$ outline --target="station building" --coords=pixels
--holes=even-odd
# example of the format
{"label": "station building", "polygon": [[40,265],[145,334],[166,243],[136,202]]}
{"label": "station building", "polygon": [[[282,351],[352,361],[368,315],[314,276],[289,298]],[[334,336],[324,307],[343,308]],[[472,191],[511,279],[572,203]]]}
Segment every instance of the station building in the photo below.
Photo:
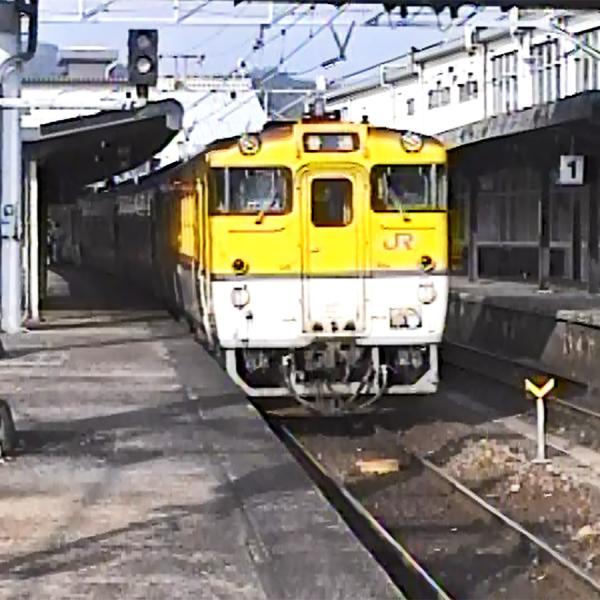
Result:
{"label": "station building", "polygon": [[594,50],[600,46],[600,14],[596,11],[562,12],[553,25],[538,12],[522,12],[522,19],[536,19],[537,27],[513,27],[505,20],[490,28],[467,30],[463,37],[413,51],[379,68],[376,75],[332,89],[328,94],[328,107],[339,109],[344,117],[357,121],[366,116],[373,125],[412,130],[440,137],[450,146],[451,192],[450,199],[454,270],[475,279],[485,277],[538,281],[542,288],[552,279],[571,284],[580,283],[597,292],[600,284],[598,214],[600,150],[596,142],[600,101],[600,53]]}

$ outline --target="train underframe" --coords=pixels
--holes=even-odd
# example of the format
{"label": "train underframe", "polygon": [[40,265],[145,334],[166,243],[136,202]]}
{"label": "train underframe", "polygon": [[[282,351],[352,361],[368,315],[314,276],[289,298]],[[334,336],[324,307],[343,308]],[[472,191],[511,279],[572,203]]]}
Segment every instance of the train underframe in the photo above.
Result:
{"label": "train underframe", "polygon": [[438,384],[438,344],[402,346],[360,346],[352,341],[316,341],[308,347],[289,349],[225,349],[226,367],[229,375],[249,396],[258,397],[293,396],[298,403],[311,410],[323,414],[330,414],[354,412],[371,408],[383,395],[424,394],[436,393]]}

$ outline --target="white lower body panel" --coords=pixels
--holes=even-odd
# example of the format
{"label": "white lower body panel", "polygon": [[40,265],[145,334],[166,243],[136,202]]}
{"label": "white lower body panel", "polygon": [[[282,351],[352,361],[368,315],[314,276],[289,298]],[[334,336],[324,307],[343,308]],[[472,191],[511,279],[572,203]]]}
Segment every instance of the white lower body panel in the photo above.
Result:
{"label": "white lower body panel", "polygon": [[[245,277],[237,279],[213,280],[210,285],[214,310],[215,336],[224,352],[227,372],[246,394],[256,397],[309,396],[314,390],[315,383],[306,356],[312,356],[315,342],[320,342],[320,348],[343,348],[349,344],[357,348],[358,356],[372,356],[375,360],[370,364],[379,379],[370,379],[367,385],[355,380],[333,380],[329,387],[335,393],[351,395],[359,392],[368,396],[430,394],[438,390],[438,346],[443,336],[448,294],[448,277],[413,274],[384,276],[379,275],[365,278],[315,278],[308,282],[300,277]],[[420,319],[417,327],[395,327],[390,312],[407,309],[418,312]],[[256,384],[254,365],[261,360],[267,360],[265,371],[273,375]],[[281,365],[291,358],[297,364],[292,386]],[[383,372],[393,374],[385,384],[380,384]],[[416,368],[411,361],[414,356],[420,356],[421,363]],[[429,289],[428,299],[420,291],[420,286]],[[414,367],[411,377],[403,376]],[[433,287],[435,299],[431,301]]]}
{"label": "white lower body panel", "polygon": [[[216,335],[222,348],[304,348],[317,340],[353,339],[356,344],[363,346],[433,344],[440,343],[443,335],[448,299],[448,280],[446,276],[428,276],[415,274],[356,278],[316,278],[307,285],[302,278],[250,277],[233,280],[213,281],[211,285],[216,327]],[[414,329],[391,327],[390,309],[414,308],[421,317],[421,325]],[[428,305],[419,300],[419,284],[433,285],[436,299]],[[247,304],[234,306],[234,298],[247,297]],[[355,331],[343,330],[348,321],[354,321]],[[313,331],[315,320],[323,326],[323,331]],[[310,308],[307,308],[307,288],[310,292]],[[337,327],[334,332],[331,326],[333,321]],[[355,297],[358,294],[362,297],[358,303]]]}

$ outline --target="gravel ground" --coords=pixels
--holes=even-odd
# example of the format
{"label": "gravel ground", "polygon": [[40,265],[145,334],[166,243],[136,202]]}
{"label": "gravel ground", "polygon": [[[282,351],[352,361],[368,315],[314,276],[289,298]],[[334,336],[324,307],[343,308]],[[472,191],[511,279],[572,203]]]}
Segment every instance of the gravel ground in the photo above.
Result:
{"label": "gravel ground", "polygon": [[[455,509],[456,499],[435,493],[430,482],[414,472],[402,449],[430,459],[500,510],[537,535],[600,581],[600,478],[573,458],[549,449],[550,464],[534,464],[535,443],[504,425],[513,418],[534,426],[535,414],[524,401],[524,395],[511,388],[459,370],[447,369],[440,392],[435,397],[400,399],[388,403],[395,411],[360,419],[298,426],[304,440],[321,458],[335,475],[364,499],[367,506],[377,518],[415,549],[417,555],[436,567],[431,570],[449,582],[451,591],[461,597],[560,597],[565,591],[560,582],[565,573],[559,568],[532,565],[526,577],[528,581],[537,580],[534,596],[499,583],[494,587],[488,580],[486,591],[469,581],[481,581],[481,569],[468,570],[463,564],[478,564],[477,556],[496,554],[496,562],[501,563],[503,557],[510,556],[516,569],[521,568],[515,553],[510,551],[510,541],[489,532],[483,539],[470,527],[471,539],[466,535],[465,524],[473,513],[465,516],[464,507]],[[570,411],[554,407],[549,411],[549,432],[564,436],[569,443],[585,446],[594,454],[600,447],[600,428],[593,419],[571,415]],[[358,462],[392,457],[398,460],[398,471],[383,475],[370,475],[361,472]],[[436,538],[431,532],[450,528],[457,527],[454,536]],[[458,566],[452,562],[453,553],[461,557]],[[590,597],[586,593],[570,597]],[[504,576],[500,567],[497,575]]]}
{"label": "gravel ground", "polygon": [[[417,442],[414,430],[403,433],[403,440],[414,451],[436,455],[438,464],[446,466],[455,477],[486,498],[492,504],[540,536],[600,581],[600,479],[593,471],[568,456],[549,450],[548,454],[552,461],[548,466],[531,463],[536,451],[534,443],[504,429],[501,422],[482,422],[470,428],[451,426],[445,433],[444,447],[439,442],[439,427],[432,430],[428,424],[420,428]],[[548,433],[560,436],[566,443],[584,447],[593,452],[588,458],[600,464],[600,422],[591,417],[577,413],[550,401],[547,424]],[[534,427],[536,416],[534,409],[521,412],[528,407],[523,395],[510,388],[474,375],[468,380],[456,378],[460,372],[455,372],[453,382],[483,406],[489,406],[491,411],[500,411],[517,416],[520,420]],[[586,406],[593,408],[593,401],[588,397]]]}
{"label": "gravel ground", "polygon": [[588,570],[593,577],[600,579],[600,495],[595,487],[579,483],[570,475],[553,464],[533,464],[524,449],[529,444],[505,443],[485,437],[476,442],[471,440],[444,464],[449,473],[472,489],[498,508],[550,543],[558,550],[570,557],[578,564]]}
{"label": "gravel ground", "polygon": [[[538,564],[523,546],[517,535],[488,516],[461,495],[452,492],[431,472],[423,470],[403,449],[409,430],[400,437],[388,430],[374,428],[345,437],[334,425],[331,432],[311,433],[309,425],[297,423],[290,428],[318,459],[360,499],[377,520],[400,540],[456,598],[551,598],[582,597],[562,569],[553,564]],[[485,465],[481,463],[481,453],[474,443],[467,444],[453,464],[475,478],[482,465],[491,478],[495,476],[494,459],[499,457],[505,477],[512,475],[512,464],[526,464],[524,457],[501,444],[490,444],[483,452]],[[445,448],[454,435],[465,432],[461,427],[446,428],[437,426],[437,437],[430,431],[429,441],[434,440],[437,447]],[[391,472],[382,474],[364,473],[378,466]],[[421,432],[413,434],[416,439],[423,440],[421,425]]]}
{"label": "gravel ground", "polygon": [[[558,404],[549,402],[547,416],[547,432],[558,435],[568,440],[572,443],[591,449],[597,452],[600,451],[600,420],[584,414],[576,412]],[[535,423],[536,416],[534,411],[530,411],[525,417],[529,423]]]}

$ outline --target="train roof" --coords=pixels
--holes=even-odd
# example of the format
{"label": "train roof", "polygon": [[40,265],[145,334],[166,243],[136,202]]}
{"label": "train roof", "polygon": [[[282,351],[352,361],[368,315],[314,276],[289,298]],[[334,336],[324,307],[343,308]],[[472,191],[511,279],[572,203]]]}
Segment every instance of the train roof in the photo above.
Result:
{"label": "train roof", "polygon": [[[387,127],[377,126],[364,122],[360,123],[345,121],[341,120],[337,114],[335,118],[330,117],[332,113],[328,113],[328,116],[324,118],[317,118],[310,116],[305,117],[301,120],[275,120],[267,122],[260,131],[245,132],[248,135],[257,135],[263,138],[270,133],[287,129],[291,132],[295,126],[301,125],[305,126],[337,123],[342,126],[350,125],[356,127],[361,126],[368,126],[368,132],[399,135],[405,135],[411,133],[417,133],[423,142],[440,146],[445,146],[444,142],[440,139],[436,137],[406,129],[396,129]],[[201,153],[207,153],[230,148],[238,143],[242,134],[216,140],[207,145]]]}

